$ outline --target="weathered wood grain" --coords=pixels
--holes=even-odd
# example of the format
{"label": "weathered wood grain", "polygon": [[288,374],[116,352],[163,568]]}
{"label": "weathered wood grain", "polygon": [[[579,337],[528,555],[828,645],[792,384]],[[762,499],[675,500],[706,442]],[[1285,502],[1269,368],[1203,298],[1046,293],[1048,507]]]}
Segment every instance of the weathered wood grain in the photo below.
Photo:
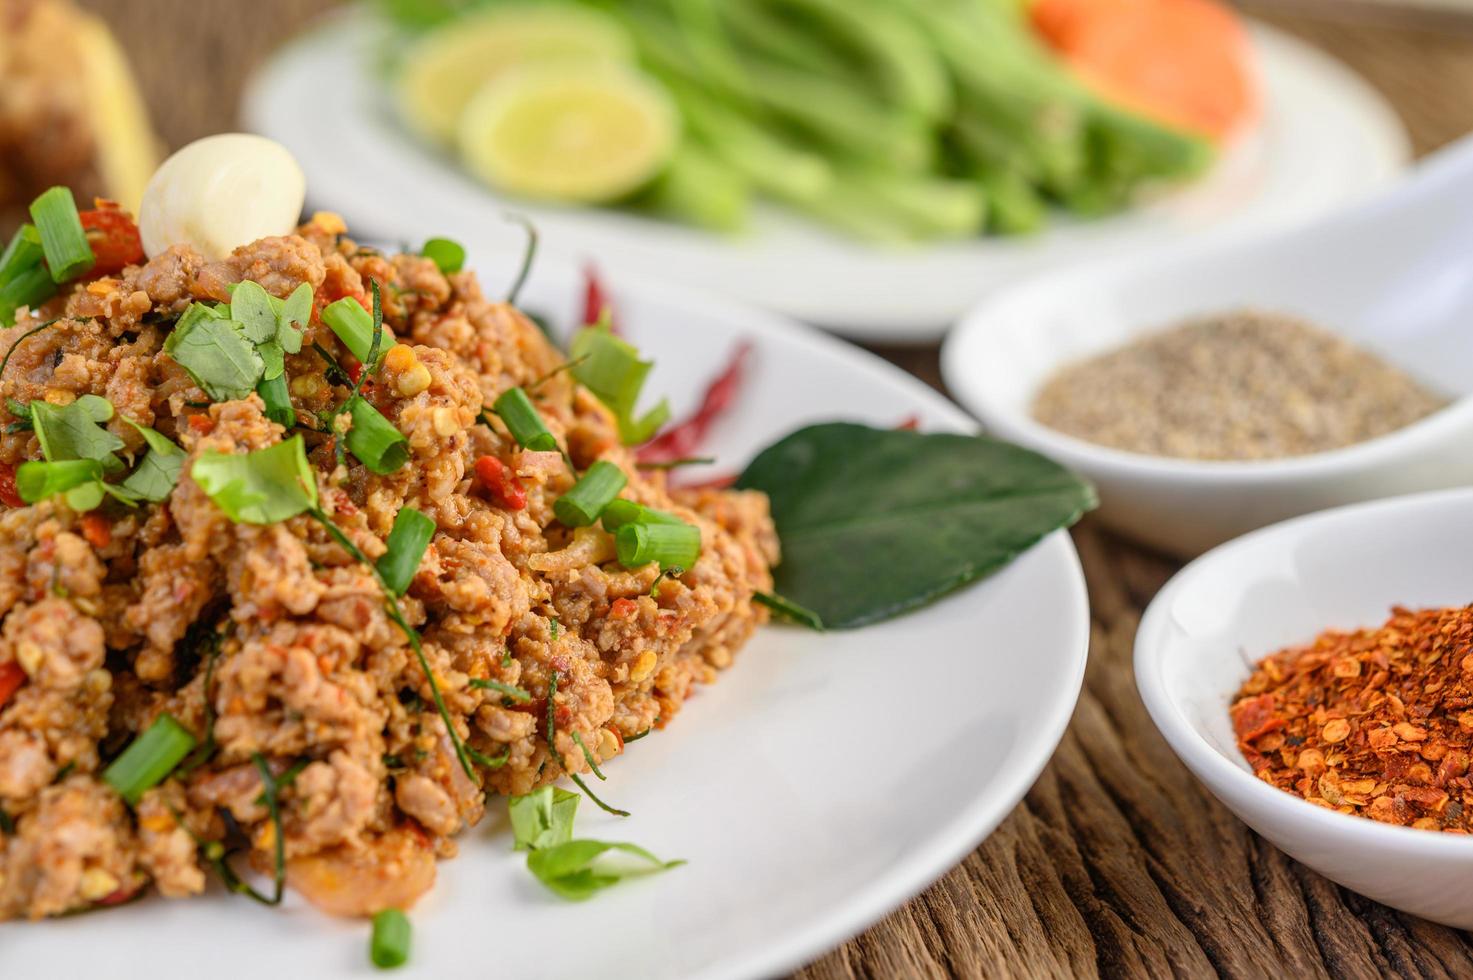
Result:
{"label": "weathered wood grain", "polygon": [[[899,977],[1149,977],[1225,975],[1235,977],[1473,977],[1473,943],[1467,935],[1403,916],[1345,891],[1298,865],[1254,835],[1213,800],[1175,759],[1148,719],[1130,673],[1131,647],[1140,612],[1176,566],[1087,524],[1076,533],[1092,596],[1091,660],[1077,712],[1055,758],[1020,806],[986,842],[934,886],[877,925],[798,973],[802,980],[864,980]],[[107,17],[134,56],[161,134],[169,146],[234,127],[240,88],[247,74],[280,40],[331,3],[323,0],[81,0]],[[1380,14],[1335,21],[1274,12],[1274,4],[1255,1],[1249,10],[1334,52],[1387,94],[1407,123],[1417,152],[1426,153],[1473,128],[1473,32],[1441,19],[1422,29]],[[939,387],[935,349],[885,348],[878,352]]]}

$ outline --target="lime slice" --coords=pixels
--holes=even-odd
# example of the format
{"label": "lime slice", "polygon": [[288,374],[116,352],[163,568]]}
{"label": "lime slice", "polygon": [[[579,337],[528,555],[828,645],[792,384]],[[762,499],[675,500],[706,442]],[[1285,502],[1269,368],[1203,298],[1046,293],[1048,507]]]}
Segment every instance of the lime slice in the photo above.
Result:
{"label": "lime slice", "polygon": [[633,70],[617,67],[571,69],[566,66],[544,66],[502,75],[488,83],[473,97],[459,124],[459,142],[467,168],[494,187],[519,195],[569,202],[600,203],[621,199],[651,181],[671,159],[677,142],[677,118],[669,96],[654,82]]}
{"label": "lime slice", "polygon": [[423,36],[404,53],[395,85],[400,110],[408,124],[428,139],[446,144],[453,140],[460,115],[476,91],[497,75],[533,64],[555,62],[583,65],[628,63],[633,60],[633,46],[625,31],[610,17],[595,10],[559,3],[505,5],[455,20]]}

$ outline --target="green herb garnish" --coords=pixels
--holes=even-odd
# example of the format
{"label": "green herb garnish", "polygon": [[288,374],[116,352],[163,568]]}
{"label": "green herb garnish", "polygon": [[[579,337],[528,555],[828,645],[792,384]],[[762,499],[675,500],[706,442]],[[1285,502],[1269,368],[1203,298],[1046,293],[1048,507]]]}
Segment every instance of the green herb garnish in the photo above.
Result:
{"label": "green herb garnish", "polygon": [[209,451],[202,453],[192,464],[191,476],[201,488],[234,522],[262,525],[272,524],[297,516],[317,506],[318,496],[315,474],[307,460],[302,436],[296,435],[270,447],[243,454],[231,454]]}
{"label": "green herb garnish", "polygon": [[[605,889],[626,880],[662,872],[685,864],[683,860],[664,862],[649,851],[634,844],[591,840],[571,840],[546,848],[534,850],[527,857],[527,868],[542,884],[562,898],[573,901],[585,900]],[[619,852],[633,856],[643,863],[635,866],[598,860],[609,852]]]}
{"label": "green herb garnish", "polygon": [[625,568],[637,568],[650,563],[657,563],[662,570],[692,568],[701,554],[701,531],[696,526],[684,523],[677,524],[661,523],[633,523],[620,526],[615,534],[617,559]]}
{"label": "green herb garnish", "polygon": [[40,237],[40,241],[53,283],[64,283],[85,274],[95,263],[95,256],[87,240],[71,190],[58,186],[47,189],[30,204],[30,213]]}
{"label": "green herb garnish", "polygon": [[550,674],[546,708],[546,738],[550,753],[569,777],[589,799],[606,812],[623,817],[631,816],[629,812],[611,806],[600,799],[577,774],[570,771],[556,746],[556,711],[555,701],[560,674],[557,670]]}
{"label": "green herb garnish", "polygon": [[469,682],[469,686],[479,689],[485,689],[497,691],[516,703],[529,703],[532,699],[531,693],[517,686],[490,679],[472,678]]}
{"label": "green herb garnish", "polygon": [[615,464],[606,460],[597,460],[583,475],[571,489],[554,502],[554,514],[563,525],[570,528],[583,527],[593,524],[627,484],[628,479],[625,473]]}
{"label": "green herb garnish", "polygon": [[124,417],[125,421],[136,429],[143,437],[149,448],[135,470],[120,484],[123,489],[141,499],[152,502],[160,502],[168,498],[176,484],[186,456],[183,450],[170,440],[150,427],[144,426]]}
{"label": "green herb garnish", "polygon": [[516,214],[507,214],[507,220],[521,225],[527,233],[527,242],[519,272],[508,291],[505,302],[514,305],[529,276],[534,263],[539,241],[538,233],[534,224],[524,216]]}
{"label": "green herb garnish", "polygon": [[815,613],[781,596],[764,592],[753,592],[752,601],[768,608],[778,615],[816,631],[823,631],[825,627],[820,617]]}
{"label": "green herb garnish", "polygon": [[279,791],[283,786],[272,776],[267,760],[257,751],[251,757],[263,783],[263,800],[257,800],[266,804],[274,829],[273,892],[270,898],[263,898],[251,890],[252,895],[269,905],[279,905],[283,897],[285,884],[285,837],[280,814]]}
{"label": "green herb garnish", "polygon": [[575,378],[603,402],[615,415],[623,444],[633,445],[647,441],[668,420],[670,413],[668,402],[663,400],[642,416],[635,418],[636,407],[646,378],[654,363],[640,360],[637,348],[612,334],[605,319],[600,324],[582,329],[574,337],[570,352],[577,365],[572,370]]}
{"label": "green herb garnish", "polygon": [[411,926],[408,917],[399,909],[390,908],[379,911],[373,917],[370,951],[371,962],[380,969],[388,969],[401,966],[408,961],[411,933]]}
{"label": "green herb garnish", "polygon": [[572,739],[582,752],[591,770],[600,781],[604,781],[607,779],[600,770],[594,757],[582,738],[581,733],[575,731],[572,734]]}
{"label": "green herb garnish", "polygon": [[509,801],[509,815],[514,834],[514,851],[533,851],[562,844],[572,839],[573,828],[580,795],[551,785],[546,785],[524,796],[512,797]]}
{"label": "green herb garnish", "polygon": [[414,508],[406,506],[400,509],[386,541],[386,551],[377,561],[376,566],[385,586],[397,596],[403,596],[419,567],[436,527],[435,521]]}
{"label": "green herb garnish", "polygon": [[103,774],[103,779],[112,786],[129,805],[136,805],[144,792],[164,780],[196,745],[195,737],[168,713],[160,715],[149,728],[132,741],[122,754],[109,765]]}
{"label": "green herb garnish", "polygon": [[447,276],[461,271],[464,266],[466,255],[465,249],[460,243],[444,238],[431,238],[423,245],[420,254],[432,260],[442,273]]}
{"label": "green herb garnish", "polygon": [[558,443],[544,422],[524,390],[519,387],[514,387],[502,393],[495,401],[492,409],[503,421],[517,443],[524,448],[535,451],[559,451]]}
{"label": "green herb garnish", "polygon": [[243,326],[223,313],[197,302],[188,308],[165,341],[164,350],[187,371],[196,384],[215,402],[246,398],[264,377],[265,365],[261,355],[245,334]]}

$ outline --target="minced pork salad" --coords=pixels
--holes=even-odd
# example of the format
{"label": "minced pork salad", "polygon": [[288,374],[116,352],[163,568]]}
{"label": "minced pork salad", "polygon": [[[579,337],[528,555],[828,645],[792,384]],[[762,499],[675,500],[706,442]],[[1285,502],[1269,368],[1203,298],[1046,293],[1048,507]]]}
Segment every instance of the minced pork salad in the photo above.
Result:
{"label": "minced pork salad", "polygon": [[[765,495],[752,491],[668,489],[665,471],[638,467],[630,446],[648,439],[659,419],[635,411],[647,364],[607,326],[585,327],[565,354],[510,303],[488,300],[455,255],[388,255],[353,243],[337,216],[318,213],[294,234],[260,239],[215,262],[180,244],[146,261],[132,218],[104,202],[79,214],[69,192],[55,188],[40,198],[0,261],[0,335],[0,873],[0,919],[51,916],[125,902],[151,887],[170,899],[199,894],[215,875],[232,891],[274,903],[287,885],[330,914],[368,915],[406,908],[433,884],[436,858],[454,855],[456,835],[482,818],[489,794],[510,796],[517,841],[541,855],[567,839],[567,796],[553,781],[593,773],[635,739],[670,723],[695,685],[712,681],[768,614],[752,595],[769,590],[778,547]],[[577,899],[602,882],[541,863],[550,888]],[[390,918],[375,933],[375,961],[403,959]]]}

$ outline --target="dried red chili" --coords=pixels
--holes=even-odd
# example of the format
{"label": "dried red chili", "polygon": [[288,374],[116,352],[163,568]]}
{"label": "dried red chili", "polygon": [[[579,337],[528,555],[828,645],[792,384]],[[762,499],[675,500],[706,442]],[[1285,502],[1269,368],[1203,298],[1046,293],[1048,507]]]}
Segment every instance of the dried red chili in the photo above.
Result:
{"label": "dried red chili", "polygon": [[596,324],[607,314],[609,331],[616,335],[620,332],[616,315],[611,303],[608,292],[596,267],[590,264],[584,267],[585,291],[583,324],[588,325]]}
{"label": "dried red chili", "polygon": [[4,706],[16,691],[20,688],[27,678],[26,672],[14,660],[0,663],[0,707]]}
{"label": "dried red chili", "polygon": [[1286,649],[1264,659],[1236,696],[1230,711],[1239,747],[1261,780],[1320,806],[1393,824],[1460,833],[1473,832],[1473,780],[1468,776],[1473,747],[1473,606],[1415,611],[1398,608],[1382,627],[1349,632],[1325,631],[1309,646]]}
{"label": "dried red chili", "polygon": [[515,510],[525,509],[527,502],[526,490],[512,471],[495,456],[482,456],[475,462],[475,471],[477,478],[495,503],[506,509]]}
{"label": "dried red chili", "polygon": [[17,508],[27,506],[19,494],[17,489],[15,468],[6,464],[0,464],[0,502],[7,506]]}
{"label": "dried red chili", "polygon": [[738,345],[726,367],[709,385],[699,408],[687,419],[671,427],[638,450],[638,460],[645,463],[667,462],[692,456],[699,450],[713,424],[730,409],[745,380],[746,368],[752,349],[751,343],[745,341]]}

